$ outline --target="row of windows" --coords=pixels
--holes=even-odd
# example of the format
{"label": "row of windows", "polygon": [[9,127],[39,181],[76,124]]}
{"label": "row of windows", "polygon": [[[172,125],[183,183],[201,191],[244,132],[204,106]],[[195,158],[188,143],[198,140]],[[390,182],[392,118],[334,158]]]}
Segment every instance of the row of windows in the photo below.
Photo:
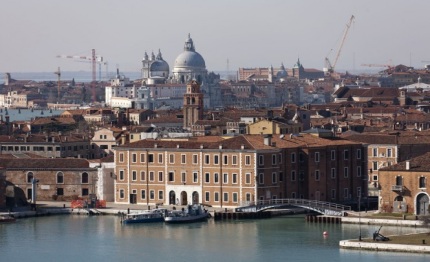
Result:
{"label": "row of windows", "polygon": [[[226,155],[222,155],[222,165],[228,165],[230,161],[232,165],[238,165],[238,156],[236,155],[230,156]],[[211,155],[205,153],[204,158],[204,164],[211,164],[211,162],[215,165],[220,164],[220,155],[213,155],[211,160]],[[154,154],[148,154],[148,159],[146,159],[146,153],[141,153],[139,157],[140,163],[146,163],[147,160],[150,164],[155,162],[155,158]],[[174,164],[176,163],[174,154],[169,154],[168,159],[168,164]],[[181,154],[180,159],[180,164],[187,164],[187,159],[186,154]],[[198,158],[199,160],[198,154],[192,154],[192,164],[199,164]],[[138,155],[134,152],[131,156],[132,163],[138,163]],[[161,154],[157,154],[157,162],[162,165],[163,159],[164,153],[159,153]],[[251,165],[251,156],[246,154],[245,159],[245,165]],[[120,152],[119,157],[119,162],[124,162],[124,154]]]}
{"label": "row of windows", "polygon": [[[62,172],[58,172],[56,175],[56,183],[59,184],[64,184],[64,173]],[[88,184],[89,182],[89,174],[85,172],[84,171],[81,175],[81,183],[84,184]],[[35,178],[33,172],[29,172],[26,177],[27,183],[32,183],[33,178]]]}
{"label": "row of windows", "polygon": [[376,147],[371,149],[372,151],[372,155],[375,157],[393,157],[393,149],[391,148],[386,148],[385,150],[381,149],[379,149]]}
{"label": "row of windows", "polygon": [[74,150],[72,151],[84,150],[84,148],[88,150],[90,146],[79,145],[81,146],[65,146],[61,147],[57,146],[56,147],[50,146],[1,146],[1,151],[11,151],[16,152],[33,151],[37,151],[41,152],[45,151],[49,152],[54,151],[59,151]]}
{"label": "row of windows", "polygon": [[[426,188],[426,177],[419,177],[418,182],[418,187],[421,188]],[[403,186],[403,176],[396,176],[396,186]]]}
{"label": "row of windows", "polygon": [[[89,194],[89,189],[87,188],[82,188],[81,191],[81,196],[88,196]],[[56,191],[56,195],[61,196],[65,195],[64,194],[64,188],[57,188]]]}
{"label": "row of windows", "polygon": [[[234,193],[231,193],[231,200],[233,203],[237,203],[238,201],[238,193],[236,192],[232,192]],[[218,192],[213,192],[213,201],[215,202],[219,202],[220,200],[220,193]],[[229,197],[230,195],[228,192],[224,192],[222,201],[224,202],[228,202],[230,201]],[[205,202],[210,202],[211,200],[210,192],[205,191]],[[249,198],[250,199],[245,201],[251,201],[251,194],[249,193],[246,194],[246,198],[247,200]]]}

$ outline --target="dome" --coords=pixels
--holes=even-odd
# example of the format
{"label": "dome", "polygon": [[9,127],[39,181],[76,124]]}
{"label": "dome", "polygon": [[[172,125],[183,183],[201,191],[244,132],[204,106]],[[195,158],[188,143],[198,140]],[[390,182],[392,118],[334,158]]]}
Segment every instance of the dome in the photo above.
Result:
{"label": "dome", "polygon": [[205,69],[206,68],[204,59],[203,58],[198,52],[192,51],[184,51],[176,58],[174,67],[186,67],[201,68]]}
{"label": "dome", "polygon": [[158,71],[164,71],[169,72],[169,66],[167,62],[163,60],[155,60],[150,66],[150,70],[151,72]]}

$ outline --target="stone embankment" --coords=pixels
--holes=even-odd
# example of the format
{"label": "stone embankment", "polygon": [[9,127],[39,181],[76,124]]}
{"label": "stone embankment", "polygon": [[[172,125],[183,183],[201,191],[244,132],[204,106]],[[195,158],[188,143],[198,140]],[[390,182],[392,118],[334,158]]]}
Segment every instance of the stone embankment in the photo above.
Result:
{"label": "stone embankment", "polygon": [[422,253],[426,253],[430,254],[430,245],[408,245],[396,244],[392,244],[381,242],[362,242],[354,240],[343,240],[339,242],[340,247],[346,249],[356,249],[376,251],[388,251],[399,252]]}

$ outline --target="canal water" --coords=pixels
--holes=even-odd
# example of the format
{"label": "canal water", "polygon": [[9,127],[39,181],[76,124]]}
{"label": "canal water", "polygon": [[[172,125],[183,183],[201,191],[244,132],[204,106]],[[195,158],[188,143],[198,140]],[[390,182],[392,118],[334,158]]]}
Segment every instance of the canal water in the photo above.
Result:
{"label": "canal water", "polygon": [[[245,261],[249,262],[258,261],[387,261],[429,261],[430,255],[348,250],[339,250],[339,240],[358,238],[360,227],[356,225],[317,224],[305,222],[303,216],[291,216],[260,220],[221,222],[210,220],[208,222],[182,225],[167,225],[163,223],[147,224],[122,225],[118,216],[96,216],[92,217],[73,215],[56,216],[21,219],[13,224],[0,224],[0,261],[206,261]],[[383,227],[380,232],[386,235],[422,232],[424,229],[387,227]],[[379,226],[361,226],[362,237],[369,237]],[[328,237],[323,236],[324,231],[328,231]]]}

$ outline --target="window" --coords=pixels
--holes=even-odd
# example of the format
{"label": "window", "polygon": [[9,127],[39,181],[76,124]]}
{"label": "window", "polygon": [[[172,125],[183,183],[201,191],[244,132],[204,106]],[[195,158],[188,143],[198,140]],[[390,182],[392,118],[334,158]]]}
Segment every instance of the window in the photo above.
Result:
{"label": "window", "polygon": [[348,178],[348,174],[349,176],[348,171],[348,167],[344,167],[344,177],[347,178]]}
{"label": "window", "polygon": [[186,172],[181,172],[181,181],[182,183],[186,183]]}
{"label": "window", "polygon": [[419,188],[426,188],[426,178],[424,177],[420,177],[419,180]]}
{"label": "window", "polygon": [[372,177],[372,181],[378,181],[378,175],[373,175]]}
{"label": "window", "polygon": [[361,154],[362,156],[361,151],[362,153],[361,149],[357,149],[357,159],[361,159],[362,158]]}
{"label": "window", "polygon": [[151,171],[149,173],[149,179],[150,181],[154,181],[154,173],[155,172]]}
{"label": "window", "polygon": [[331,199],[336,199],[336,190],[335,189],[331,189]]}
{"label": "window", "polygon": [[119,170],[119,180],[124,180],[124,170]]}
{"label": "window", "polygon": [[349,198],[349,192],[348,188],[344,188],[344,197],[345,199]]}
{"label": "window", "polygon": [[396,176],[396,186],[402,186],[403,184],[403,180],[402,176]]}
{"label": "window", "polygon": [[142,153],[140,155],[140,161],[141,163],[145,163],[146,161],[146,155]]}
{"label": "window", "polygon": [[205,183],[210,183],[210,173],[205,173]]}
{"label": "window", "polygon": [[296,161],[296,153],[291,153],[291,163],[295,163]]}
{"label": "window", "polygon": [[251,184],[251,174],[250,173],[246,173],[245,176],[245,184]]}
{"label": "window", "polygon": [[361,166],[357,166],[357,177],[361,177],[362,175],[362,171]]}
{"label": "window", "polygon": [[141,181],[145,181],[146,179],[146,175],[145,171],[141,171],[140,173],[140,177]]}
{"label": "window", "polygon": [[372,164],[373,164],[373,168],[371,169],[375,170],[378,170],[378,162],[377,161],[373,161]]}
{"label": "window", "polygon": [[232,192],[232,199],[233,203],[237,203],[238,201],[238,193],[234,192],[233,194]]}
{"label": "window", "polygon": [[150,190],[150,199],[153,200],[155,199],[155,194],[154,190]]}
{"label": "window", "polygon": [[174,164],[175,162],[174,158],[174,154],[169,154],[169,162],[170,164]]}
{"label": "window", "polygon": [[237,165],[237,157],[238,156],[234,155],[232,157],[232,165]]}
{"label": "window", "polygon": [[229,200],[229,196],[228,192],[224,192],[223,195],[224,202],[228,202]]}
{"label": "window", "polygon": [[280,153],[279,152],[278,159],[279,164],[282,164],[283,160],[282,154]]}
{"label": "window", "polygon": [[251,200],[251,194],[250,193],[246,193],[245,198],[247,202],[250,202]]}
{"label": "window", "polygon": [[331,160],[336,160],[336,151],[335,150],[331,150],[331,155],[330,153],[331,157]]}
{"label": "window", "polygon": [[137,162],[137,155],[138,154],[134,153],[132,155],[132,162],[135,163]]}
{"label": "window", "polygon": [[214,192],[214,200],[215,202],[219,202],[219,192]]}
{"label": "window", "polygon": [[63,184],[64,182],[64,176],[63,172],[58,172],[57,175],[57,184]]}
{"label": "window", "polygon": [[[124,189],[120,189],[119,197],[120,199],[124,199],[125,197]],[[57,194],[58,196],[58,193]]]}
{"label": "window", "polygon": [[82,173],[81,179],[81,183],[84,184],[88,184],[89,180],[89,176],[88,173],[84,172],[85,173]]}
{"label": "window", "polygon": [[234,173],[232,175],[232,182],[233,184],[237,184],[238,182],[238,174]]}
{"label": "window", "polygon": [[198,156],[199,155],[195,154],[193,156],[193,164],[198,164]]}
{"label": "window", "polygon": [[228,175],[229,174],[225,173],[223,175],[223,183],[226,184],[228,183]]}
{"label": "window", "polygon": [[334,179],[336,178],[336,168],[331,168],[331,178]]}
{"label": "window", "polygon": [[277,159],[277,155],[276,154],[272,154],[272,165],[276,165]]}
{"label": "window", "polygon": [[186,156],[187,155],[183,154],[181,156],[181,164],[186,164]]}
{"label": "window", "polygon": [[214,183],[219,183],[219,177],[218,173],[214,173]]}
{"label": "window", "polygon": [[278,173],[274,172],[272,174],[272,184],[276,184],[277,182],[277,174]]}
{"label": "window", "polygon": [[320,153],[319,152],[315,152],[315,162],[320,162]]}
{"label": "window", "polygon": [[124,155],[125,154],[121,153],[119,155],[119,162],[124,162]]}
{"label": "window", "polygon": [[132,181],[136,181],[137,179],[137,171],[133,170],[132,173]]}
{"label": "window", "polygon": [[163,173],[164,172],[160,171],[158,173],[158,180],[159,182],[163,182]]}
{"label": "window", "polygon": [[165,191],[161,190],[159,191],[158,192],[158,200],[163,200],[164,198],[164,192]]}
{"label": "window", "polygon": [[251,165],[251,156],[247,155],[245,157],[245,165]]}
{"label": "window", "polygon": [[304,154],[303,153],[299,153],[299,162],[302,162],[300,163],[304,162]]}
{"label": "window", "polygon": [[209,165],[210,163],[210,156],[209,155],[205,155],[205,164]]}
{"label": "window", "polygon": [[193,172],[193,181],[194,183],[198,183],[198,172]]}
{"label": "window", "polygon": [[142,200],[146,199],[146,190],[141,190],[141,198]]}
{"label": "window", "polygon": [[349,158],[349,150],[344,150],[344,160],[348,160]]}
{"label": "window", "polygon": [[229,156],[225,155],[223,157],[223,165],[228,165],[228,157]]}
{"label": "window", "polygon": [[318,181],[320,180],[320,174],[319,170],[315,170],[315,180]]}
{"label": "window", "polygon": [[283,172],[279,172],[279,182],[283,182],[284,178],[283,176]]}
{"label": "window", "polygon": [[392,157],[392,150],[393,149],[389,148],[387,150],[387,157]]}
{"label": "window", "polygon": [[152,154],[148,154],[148,162],[150,163],[154,163],[154,155]]}
{"label": "window", "polygon": [[259,165],[264,165],[264,156],[263,155],[259,155],[258,160],[259,158]]}
{"label": "window", "polygon": [[205,195],[205,201],[208,202],[210,201],[210,192],[207,192],[206,190]]}
{"label": "window", "polygon": [[168,180],[169,182],[173,182],[174,180],[174,172],[168,172]]}
{"label": "window", "polygon": [[373,154],[374,157],[378,156],[378,149],[377,148],[373,148],[372,150]]}
{"label": "window", "polygon": [[158,163],[161,163],[162,165],[163,161],[163,154],[158,154]]}
{"label": "window", "polygon": [[89,191],[88,188],[82,188],[82,196],[88,196],[89,195]]}
{"label": "window", "polygon": [[217,165],[219,164],[219,155],[214,155],[214,164]]}
{"label": "window", "polygon": [[297,171],[293,170],[291,172],[291,181],[296,181],[296,172]]}
{"label": "window", "polygon": [[264,173],[260,173],[259,176],[259,184],[264,184]]}

